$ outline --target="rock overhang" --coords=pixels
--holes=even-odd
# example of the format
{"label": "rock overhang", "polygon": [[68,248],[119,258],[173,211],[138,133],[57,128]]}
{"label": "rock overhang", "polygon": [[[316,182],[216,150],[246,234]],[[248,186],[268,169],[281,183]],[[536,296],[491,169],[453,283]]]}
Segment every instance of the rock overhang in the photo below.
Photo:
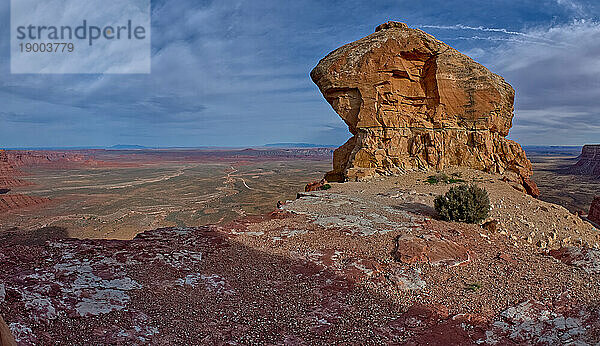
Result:
{"label": "rock overhang", "polygon": [[370,176],[396,174],[407,169],[442,169],[449,166],[464,166],[494,173],[514,172],[509,177],[517,182],[532,175],[531,165],[520,145],[505,138],[512,125],[515,91],[505,80],[456,50],[421,30],[411,29],[404,23],[388,22],[377,27],[376,32],[366,37],[338,48],[321,60],[311,73],[311,77],[326,99],[348,126],[353,137],[334,153],[334,170],[327,175],[328,180],[359,180]]}

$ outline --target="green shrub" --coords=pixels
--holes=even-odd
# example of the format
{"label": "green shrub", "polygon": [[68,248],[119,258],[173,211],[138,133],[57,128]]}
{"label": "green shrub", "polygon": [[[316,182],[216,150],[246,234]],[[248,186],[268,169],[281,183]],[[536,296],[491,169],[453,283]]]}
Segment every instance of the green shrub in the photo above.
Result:
{"label": "green shrub", "polygon": [[464,180],[460,179],[460,174],[452,174],[452,176],[448,176],[447,174],[443,173],[438,173],[438,174],[430,176],[427,178],[426,182],[433,185],[434,184],[443,183],[447,184],[451,183],[464,182]]}
{"label": "green shrub", "polygon": [[434,205],[437,212],[442,220],[460,222],[473,223],[477,223],[487,218],[490,210],[490,203],[488,193],[483,189],[473,185],[462,184],[451,188],[445,195],[436,197]]}
{"label": "green shrub", "polygon": [[431,175],[433,176],[429,176],[425,181],[426,182],[433,185],[434,184],[436,184],[440,182],[439,177],[435,176],[437,175]]}
{"label": "green shrub", "polygon": [[479,283],[469,283],[471,284],[466,284],[465,287],[466,290],[473,291],[473,292],[478,290],[483,286]]}
{"label": "green shrub", "polygon": [[324,190],[332,189],[330,188],[333,187],[329,184],[325,184],[319,189]]}

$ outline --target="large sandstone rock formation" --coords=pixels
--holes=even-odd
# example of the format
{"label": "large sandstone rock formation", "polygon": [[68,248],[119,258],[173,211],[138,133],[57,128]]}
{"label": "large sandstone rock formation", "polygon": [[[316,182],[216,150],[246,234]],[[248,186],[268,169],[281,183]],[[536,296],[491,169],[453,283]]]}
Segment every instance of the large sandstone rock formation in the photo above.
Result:
{"label": "large sandstone rock formation", "polygon": [[579,157],[579,161],[573,166],[569,170],[571,173],[583,175],[587,175],[595,177],[600,178],[600,144],[596,145],[586,145],[583,147],[581,155]]}
{"label": "large sandstone rock formation", "polygon": [[514,90],[502,77],[492,73],[481,65],[425,32],[409,28],[404,23],[390,22],[379,26],[375,33],[335,50],[319,62],[310,75],[328,102],[347,124],[353,137],[334,153],[333,171],[329,172],[326,178],[331,181],[356,180],[370,176],[396,174],[408,169],[441,169],[448,166],[466,166],[484,171],[503,174],[520,183],[532,174],[531,163],[518,143],[505,139],[512,125]]}

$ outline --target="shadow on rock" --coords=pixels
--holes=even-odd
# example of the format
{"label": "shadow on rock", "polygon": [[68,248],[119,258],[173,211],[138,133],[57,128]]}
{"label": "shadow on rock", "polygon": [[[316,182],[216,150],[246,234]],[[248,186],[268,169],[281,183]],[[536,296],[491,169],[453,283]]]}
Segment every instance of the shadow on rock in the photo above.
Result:
{"label": "shadow on rock", "polygon": [[[0,251],[2,262],[8,264],[0,267],[0,313],[4,316],[18,342],[26,344],[71,343],[117,343],[188,344],[199,343],[218,344],[231,342],[242,343],[306,344],[318,342],[364,342],[367,338],[374,343],[401,343],[422,338],[432,334],[425,328],[412,328],[408,324],[429,325],[438,323],[440,317],[434,314],[430,322],[421,313],[410,318],[394,304],[320,264],[305,258],[291,258],[255,250],[239,243],[231,236],[206,228],[195,229],[161,229],[143,233],[130,241],[65,239],[65,229],[51,228],[32,232],[12,231],[11,236],[3,235]],[[482,336],[482,330],[474,327],[466,331],[456,325],[457,340],[474,340]]]}
{"label": "shadow on rock", "polygon": [[431,206],[427,205],[423,203],[415,202],[408,203],[403,203],[399,206],[390,206],[396,210],[406,211],[432,218],[437,218],[438,214],[436,210]]}
{"label": "shadow on rock", "polygon": [[48,241],[64,239],[69,238],[68,231],[66,228],[60,227],[45,227],[34,230],[22,230],[17,228],[13,228],[2,232],[0,232],[0,241],[3,246],[26,245],[24,246],[43,246]]}

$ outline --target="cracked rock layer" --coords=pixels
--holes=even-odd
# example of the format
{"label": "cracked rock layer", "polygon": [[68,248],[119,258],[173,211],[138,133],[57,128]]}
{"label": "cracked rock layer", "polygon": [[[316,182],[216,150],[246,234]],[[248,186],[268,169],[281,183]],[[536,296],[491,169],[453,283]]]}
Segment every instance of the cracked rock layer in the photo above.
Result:
{"label": "cracked rock layer", "polygon": [[390,22],[379,26],[373,34],[339,48],[323,58],[310,74],[326,99],[345,122],[354,136],[334,152],[333,170],[325,177],[331,181],[358,180],[371,176],[396,174],[408,169],[442,169],[449,166],[464,166],[492,173],[505,174],[510,180],[521,183],[532,174],[531,164],[520,145],[506,138],[512,125],[515,90],[501,77],[492,73],[481,65],[425,32],[408,28],[404,23]]}

